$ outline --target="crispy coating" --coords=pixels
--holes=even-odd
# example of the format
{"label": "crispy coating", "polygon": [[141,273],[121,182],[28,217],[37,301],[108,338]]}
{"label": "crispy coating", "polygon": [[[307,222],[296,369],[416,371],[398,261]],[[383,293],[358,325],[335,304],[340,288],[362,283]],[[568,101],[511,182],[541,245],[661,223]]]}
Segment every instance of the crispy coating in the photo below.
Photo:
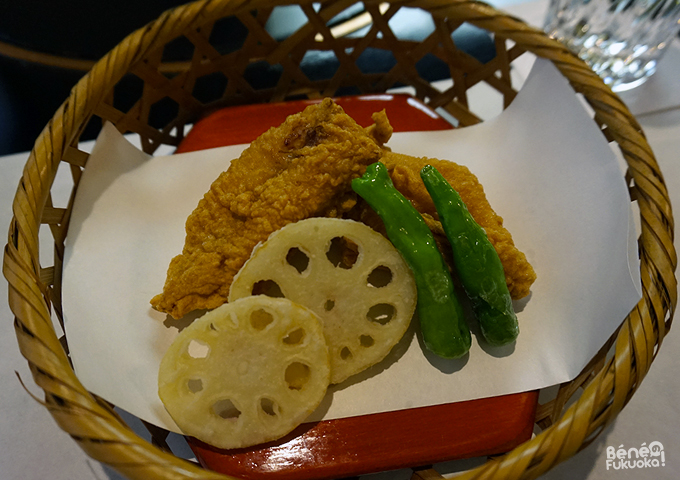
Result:
{"label": "crispy coating", "polygon": [[253,142],[216,180],[187,220],[185,245],[182,253],[171,260],[163,292],[150,300],[153,308],[179,318],[194,310],[213,309],[226,302],[233,277],[250,256],[255,245],[286,224],[316,216],[354,218],[384,233],[381,219],[351,190],[351,180],[363,174],[367,165],[380,160],[386,164],[396,188],[406,196],[422,214],[435,236],[446,259],[451,262],[450,250],[432,201],[419,175],[421,168],[428,163],[434,165],[460,194],[474,218],[485,230],[501,258],[511,296],[515,299],[527,296],[537,276],[523,253],[517,249],[501,218],[491,207],[477,178],[465,167],[449,161],[415,157],[392,152],[385,145],[393,132],[384,110],[373,115],[374,125],[363,129],[329,98],[311,107],[289,117],[281,126],[270,129]]}
{"label": "crispy coating", "polygon": [[535,272],[523,253],[516,247],[510,233],[503,225],[503,219],[490,206],[483,189],[476,176],[470,172],[468,168],[450,161],[421,157],[421,158],[390,152],[386,152],[382,160],[388,168],[395,186],[424,216],[431,229],[437,233],[438,228],[436,224],[438,216],[434,205],[420,177],[420,170],[428,163],[437,168],[460,195],[476,222],[483,227],[499,255],[503,265],[509,290],[513,299],[523,298],[530,293],[530,288],[536,278]]}
{"label": "crispy coating", "polygon": [[183,252],[171,260],[163,292],[150,300],[153,308],[179,318],[194,310],[215,308],[226,302],[233,277],[249,257],[255,245],[286,224],[314,216],[340,217],[355,205],[356,197],[351,188],[351,180],[364,172],[366,166],[381,159],[384,152],[380,145],[392,134],[384,113],[379,116],[375,126],[363,129],[329,98],[319,104],[308,107],[302,112],[289,117],[281,126],[270,129],[253,142],[215,181],[186,222],[186,237]]}

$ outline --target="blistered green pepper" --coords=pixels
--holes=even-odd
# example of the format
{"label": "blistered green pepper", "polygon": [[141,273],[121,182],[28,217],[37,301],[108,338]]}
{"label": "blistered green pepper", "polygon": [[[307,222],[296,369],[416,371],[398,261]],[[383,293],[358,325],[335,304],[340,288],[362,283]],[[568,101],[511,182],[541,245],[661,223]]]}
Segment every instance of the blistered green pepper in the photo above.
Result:
{"label": "blistered green pepper", "polygon": [[430,351],[444,358],[459,358],[469,351],[471,343],[471,337],[462,306],[455,294],[454,286],[446,264],[436,244],[433,236],[420,214],[402,194],[396,190],[384,164],[378,162],[369,166],[363,176],[352,181],[352,187],[376,212],[383,220],[388,238],[400,252],[414,274],[418,295],[417,310],[424,344]]}
{"label": "blistered green pepper", "polygon": [[476,223],[458,193],[434,167],[427,165],[421,171],[421,177],[433,201],[446,235],[451,245],[455,268],[463,287],[471,301],[473,311],[478,321],[483,336],[491,345],[503,345],[513,342],[519,334],[519,326],[505,279],[503,266],[497,253],[482,227]]}

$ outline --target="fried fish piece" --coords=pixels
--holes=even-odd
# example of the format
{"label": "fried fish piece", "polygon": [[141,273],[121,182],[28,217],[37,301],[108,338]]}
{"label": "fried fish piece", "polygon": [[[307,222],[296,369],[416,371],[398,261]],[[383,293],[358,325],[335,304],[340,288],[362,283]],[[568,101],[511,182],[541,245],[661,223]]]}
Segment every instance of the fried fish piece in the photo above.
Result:
{"label": "fried fish piece", "polygon": [[436,229],[431,219],[437,220],[438,216],[433,202],[420,177],[420,171],[425,165],[430,164],[437,168],[462,198],[476,222],[483,227],[500,258],[504,268],[507,284],[513,299],[523,298],[530,293],[530,288],[536,278],[536,273],[524,254],[515,245],[510,233],[503,225],[503,219],[493,209],[487,199],[482,186],[475,175],[466,167],[447,160],[442,160],[424,157],[418,157],[386,151],[382,160],[386,165],[396,188],[413,203],[416,208],[425,218],[431,229]]}
{"label": "fried fish piece", "polygon": [[173,258],[169,266],[163,292],[152,299],[151,304],[157,310],[179,318],[194,310],[215,308],[226,302],[233,277],[250,256],[255,245],[286,224],[314,216],[340,217],[355,205],[356,197],[351,188],[351,180],[364,172],[366,166],[381,159],[384,152],[381,144],[391,136],[391,130],[383,112],[375,126],[363,129],[330,99],[324,99],[321,103],[307,107],[303,112],[289,116],[281,126],[272,128],[255,140],[214,182],[187,220],[185,245],[181,254]]}

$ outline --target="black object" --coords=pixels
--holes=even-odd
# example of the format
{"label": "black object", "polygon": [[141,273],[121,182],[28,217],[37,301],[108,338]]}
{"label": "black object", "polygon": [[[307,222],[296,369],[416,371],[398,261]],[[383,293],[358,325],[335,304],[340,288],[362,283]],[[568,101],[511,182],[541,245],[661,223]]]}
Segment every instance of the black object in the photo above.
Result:
{"label": "black object", "polygon": [[[0,2],[0,41],[28,50],[74,59],[97,61],[131,32],[154,20],[166,10],[186,2],[179,0],[93,2],[89,0],[26,0],[22,2]],[[68,96],[72,87],[84,75],[84,71],[43,65],[0,55],[0,155],[31,149],[34,141],[60,105]],[[420,10],[401,9],[389,24],[399,39],[422,41],[434,28],[429,14]],[[488,33],[465,23],[452,36],[458,47],[484,63],[495,57],[495,47]],[[308,20],[298,5],[276,7],[266,25],[273,38],[284,39]],[[228,18],[216,23],[211,38],[222,53],[238,48],[245,38],[246,30],[236,18]],[[309,53],[301,60],[301,69],[311,80],[329,78],[336,72],[339,63],[332,53],[318,51]],[[357,58],[357,66],[365,73],[388,71],[396,62],[390,51],[368,49]],[[280,68],[262,62],[249,67],[245,75],[256,89],[274,85],[280,76]],[[418,72],[429,81],[450,78],[446,63],[429,54],[417,64]],[[187,59],[191,51],[188,44],[179,40],[167,46],[164,55],[165,60]],[[194,94],[200,99],[210,99],[220,80],[207,78],[198,84]],[[362,12],[363,6],[359,3],[332,19],[330,25],[338,24]],[[163,109],[154,123],[163,124]],[[351,35],[363,35],[367,27]],[[348,89],[339,94],[359,93]]]}

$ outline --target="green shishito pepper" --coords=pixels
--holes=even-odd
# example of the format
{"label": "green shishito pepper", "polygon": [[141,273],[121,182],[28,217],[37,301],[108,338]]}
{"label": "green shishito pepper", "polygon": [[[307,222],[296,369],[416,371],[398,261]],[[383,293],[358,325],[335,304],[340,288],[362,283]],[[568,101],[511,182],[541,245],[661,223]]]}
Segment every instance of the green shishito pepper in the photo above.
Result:
{"label": "green shishito pepper", "polygon": [[451,245],[455,268],[464,289],[471,302],[473,312],[478,320],[482,334],[488,343],[498,346],[513,342],[519,334],[518,322],[513,307],[502,264],[498,255],[482,227],[476,223],[458,193],[432,165],[426,165],[419,173],[433,201],[446,235]]}
{"label": "green shishito pepper", "polygon": [[455,294],[453,283],[446,264],[436,244],[433,236],[420,214],[402,194],[396,190],[384,164],[379,162],[368,166],[364,175],[351,181],[353,190],[365,200],[383,220],[388,238],[399,251],[413,272],[418,294],[417,309],[423,341],[427,349],[444,358],[458,358],[468,353],[471,343],[471,337],[462,306]]}

